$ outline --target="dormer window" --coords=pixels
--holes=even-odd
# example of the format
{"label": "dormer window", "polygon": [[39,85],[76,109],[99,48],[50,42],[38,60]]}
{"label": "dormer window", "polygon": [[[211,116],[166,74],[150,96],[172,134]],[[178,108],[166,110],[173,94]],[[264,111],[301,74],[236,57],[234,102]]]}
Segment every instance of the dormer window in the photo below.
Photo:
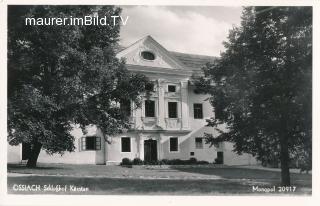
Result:
{"label": "dormer window", "polygon": [[151,61],[155,60],[155,56],[152,52],[148,51],[145,51],[141,52],[141,55],[144,60],[148,60]]}

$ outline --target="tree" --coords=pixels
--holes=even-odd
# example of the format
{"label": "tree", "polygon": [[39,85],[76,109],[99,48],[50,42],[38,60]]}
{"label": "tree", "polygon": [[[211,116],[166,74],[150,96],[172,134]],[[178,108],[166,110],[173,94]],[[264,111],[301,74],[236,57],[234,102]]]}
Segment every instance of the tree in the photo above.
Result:
{"label": "tree", "polygon": [[282,185],[290,185],[289,163],[291,158],[302,157],[306,158],[311,165],[312,125],[312,7],[246,7],[243,12],[241,26],[233,28],[229,33],[228,42],[224,42],[226,50],[214,64],[207,64],[203,69],[204,73],[203,77],[195,77],[196,91],[210,94],[209,100],[215,111],[215,116],[207,120],[209,126],[216,127],[223,123],[227,126],[225,130],[219,130],[220,134],[216,138],[209,134],[205,135],[208,143],[215,144],[221,141],[229,141],[234,143],[234,150],[240,154],[244,152],[252,154],[262,161],[280,158],[281,170],[281,179]]}
{"label": "tree", "polygon": [[[123,61],[115,58],[115,50],[119,37],[120,24],[112,25],[113,20],[110,16],[120,16],[121,9],[110,6],[8,6],[8,142],[12,145],[17,145],[21,143],[31,143],[31,152],[27,163],[27,167],[35,167],[39,153],[43,148],[48,154],[58,153],[62,154],[66,151],[74,151],[74,138],[70,133],[74,125],[79,124],[83,130],[88,124],[95,124],[107,135],[112,135],[121,132],[129,127],[128,118],[121,110],[119,106],[120,102],[134,101],[138,107],[140,103],[140,94],[146,91],[145,85],[151,84],[145,76],[128,72]],[[87,26],[76,25],[68,26],[35,26],[25,25],[25,17],[43,18],[54,17],[83,17],[89,15],[107,16],[110,21],[110,26],[95,25]]]}

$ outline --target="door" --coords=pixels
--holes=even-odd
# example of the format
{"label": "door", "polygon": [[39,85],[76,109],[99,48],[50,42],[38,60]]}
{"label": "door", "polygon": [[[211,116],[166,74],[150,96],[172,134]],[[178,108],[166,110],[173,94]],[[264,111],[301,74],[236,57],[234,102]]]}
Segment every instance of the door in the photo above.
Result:
{"label": "door", "polygon": [[151,140],[145,140],[144,143],[144,159],[146,162],[150,162],[157,161],[157,141],[155,140],[149,139]]}

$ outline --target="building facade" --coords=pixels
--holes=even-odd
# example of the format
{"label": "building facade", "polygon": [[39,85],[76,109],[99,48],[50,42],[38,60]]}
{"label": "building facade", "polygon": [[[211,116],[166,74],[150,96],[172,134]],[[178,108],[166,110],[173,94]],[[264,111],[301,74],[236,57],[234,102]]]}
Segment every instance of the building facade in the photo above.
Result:
{"label": "building facade", "polygon": [[[214,116],[214,110],[207,99],[208,95],[194,93],[194,88],[189,82],[192,74],[200,72],[201,67],[207,62],[212,62],[216,58],[207,56],[186,54],[168,51],[149,35],[117,53],[117,58],[125,58],[128,70],[132,72],[141,72],[154,82],[153,92],[149,95],[142,95],[142,105],[137,109],[133,103],[127,107],[132,128],[121,135],[104,137],[96,126],[88,126],[88,132],[84,137],[80,128],[74,127],[72,134],[75,138],[75,152],[51,156],[42,151],[39,156],[38,162],[55,163],[88,164],[119,164],[123,158],[133,159],[138,158],[149,161],[154,161],[164,159],[179,159],[186,160],[192,158],[207,161],[212,163],[217,159],[227,165],[242,165],[257,164],[255,158],[248,154],[238,155],[232,151],[233,147],[231,143],[224,142],[216,146],[209,147],[203,137],[204,133],[218,134],[213,127],[206,127],[206,119]],[[8,162],[20,162],[27,157],[27,144],[18,146],[8,146]]]}

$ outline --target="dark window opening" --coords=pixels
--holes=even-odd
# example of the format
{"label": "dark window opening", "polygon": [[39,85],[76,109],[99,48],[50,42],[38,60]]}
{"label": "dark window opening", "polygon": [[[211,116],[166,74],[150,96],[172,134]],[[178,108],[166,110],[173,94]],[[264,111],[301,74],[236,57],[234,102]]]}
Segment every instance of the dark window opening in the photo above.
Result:
{"label": "dark window opening", "polygon": [[94,136],[91,136],[87,137],[82,137],[81,140],[81,149],[84,150],[100,150],[101,148],[101,138],[99,137]]}
{"label": "dark window opening", "polygon": [[194,156],[194,152],[190,152],[190,156]]}
{"label": "dark window opening", "polygon": [[145,103],[145,117],[155,117],[155,101],[150,100],[146,100]]}
{"label": "dark window opening", "polygon": [[122,100],[120,103],[120,109],[123,114],[128,117],[131,116],[131,104],[129,100]]}
{"label": "dark window opening", "polygon": [[148,60],[155,60],[155,55],[151,52],[147,51],[143,51],[142,53],[141,51],[141,55],[143,59]]}
{"label": "dark window opening", "polygon": [[219,164],[223,164],[224,163],[223,152],[217,152],[217,156],[216,163]]}
{"label": "dark window opening", "polygon": [[202,119],[203,117],[203,111],[202,104],[195,104],[193,105],[194,109],[194,119]]}
{"label": "dark window opening", "polygon": [[121,151],[124,152],[131,152],[131,142],[130,137],[122,137],[121,140]]}
{"label": "dark window opening", "polygon": [[170,150],[171,152],[178,151],[178,138],[176,137],[171,137],[170,140]]}
{"label": "dark window opening", "polygon": [[178,114],[177,116],[177,102],[168,102],[168,114],[169,118],[177,118]]}
{"label": "dark window opening", "polygon": [[195,138],[195,143],[196,149],[202,149],[203,147],[203,138],[199,137]]}
{"label": "dark window opening", "polygon": [[176,92],[176,86],[174,85],[168,85],[168,92]]}

